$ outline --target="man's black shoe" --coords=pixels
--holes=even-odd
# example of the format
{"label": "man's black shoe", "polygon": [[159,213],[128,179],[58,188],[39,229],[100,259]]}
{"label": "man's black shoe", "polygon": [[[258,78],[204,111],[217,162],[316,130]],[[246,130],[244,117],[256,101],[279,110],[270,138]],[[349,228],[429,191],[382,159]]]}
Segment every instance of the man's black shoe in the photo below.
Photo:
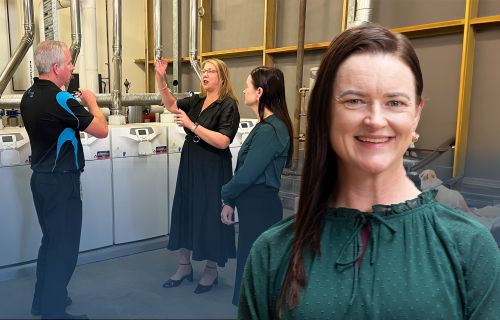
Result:
{"label": "man's black shoe", "polygon": [[[31,311],[30,311],[33,316],[40,316],[41,314],[40,306],[38,305],[34,305],[33,307],[32,305]],[[72,304],[73,301],[72,300],[69,296],[67,296],[66,301],[66,307]]]}
{"label": "man's black shoe", "polygon": [[84,314],[80,315],[73,315],[65,312],[61,315],[57,316],[51,316],[46,318],[42,316],[42,319],[89,319],[87,315]]}

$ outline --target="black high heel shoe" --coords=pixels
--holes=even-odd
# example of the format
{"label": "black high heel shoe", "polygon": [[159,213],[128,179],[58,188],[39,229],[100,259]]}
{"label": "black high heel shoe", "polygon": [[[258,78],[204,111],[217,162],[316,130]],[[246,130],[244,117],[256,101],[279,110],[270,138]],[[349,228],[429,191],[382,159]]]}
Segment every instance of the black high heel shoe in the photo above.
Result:
{"label": "black high heel shoe", "polygon": [[[171,288],[179,286],[183,281],[185,279],[186,279],[191,282],[193,282],[193,269],[191,265],[191,271],[191,272],[180,279],[178,280],[168,279],[162,286],[165,288]],[[190,265],[192,264],[190,263],[186,264],[179,264],[182,265]]]}
{"label": "black high heel shoe", "polygon": [[[209,291],[212,289],[213,285],[217,285],[218,283],[218,271],[216,277],[214,280],[211,285],[201,285],[199,282],[198,284],[194,291],[195,294],[201,294]],[[206,268],[213,269],[217,269],[217,267],[212,267],[206,266]]]}

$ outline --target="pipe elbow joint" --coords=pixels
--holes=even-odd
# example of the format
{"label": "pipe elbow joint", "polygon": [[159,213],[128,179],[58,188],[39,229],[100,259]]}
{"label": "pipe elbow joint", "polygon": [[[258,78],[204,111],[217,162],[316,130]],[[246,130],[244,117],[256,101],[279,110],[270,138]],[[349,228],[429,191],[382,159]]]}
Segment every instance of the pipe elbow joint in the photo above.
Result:
{"label": "pipe elbow joint", "polygon": [[25,35],[32,40],[33,40],[35,36],[34,25],[33,23],[31,26],[31,27],[25,30]]}
{"label": "pipe elbow joint", "polygon": [[22,41],[26,43],[30,46],[32,45],[34,40],[35,34],[33,30],[26,30],[24,35]]}

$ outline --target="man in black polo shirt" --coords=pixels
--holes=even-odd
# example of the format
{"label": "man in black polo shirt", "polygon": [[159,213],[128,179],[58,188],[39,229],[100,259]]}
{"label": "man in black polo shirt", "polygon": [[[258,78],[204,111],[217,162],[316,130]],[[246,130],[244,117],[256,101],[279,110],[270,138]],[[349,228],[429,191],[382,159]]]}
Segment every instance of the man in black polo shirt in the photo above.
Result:
{"label": "man in black polo shirt", "polygon": [[32,152],[31,159],[33,173],[31,179],[32,194],[43,236],[38,255],[36,274],[37,278],[31,313],[35,315],[41,314],[43,318],[79,318],[66,313],[65,308],[72,302],[67,293],[67,286],[76,266],[79,248],[82,220],[82,205],[80,189],[80,175],[85,165],[83,151],[80,139],[80,130],[99,138],[105,138],[108,133],[107,123],[96,102],[95,96],[91,91],[81,89],[81,102],[89,108],[89,112],[69,93],[60,89],[68,86],[74,67],[71,61],[70,49],[62,42],[56,41],[44,41],[35,49],[35,62],[40,77],[34,79],[34,83],[24,94],[20,106],[22,115],[30,140]]}

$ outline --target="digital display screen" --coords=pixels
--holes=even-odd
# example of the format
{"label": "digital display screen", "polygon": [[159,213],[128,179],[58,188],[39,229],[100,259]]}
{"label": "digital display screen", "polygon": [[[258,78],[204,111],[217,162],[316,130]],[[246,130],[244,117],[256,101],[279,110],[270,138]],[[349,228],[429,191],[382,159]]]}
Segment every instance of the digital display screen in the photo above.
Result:
{"label": "digital display screen", "polygon": [[14,140],[13,141],[13,136],[8,135],[4,135],[3,137],[2,135],[2,141],[5,142],[13,142]]}
{"label": "digital display screen", "polygon": [[81,139],[85,139],[85,134],[82,132],[80,132],[80,137]]}
{"label": "digital display screen", "polygon": [[248,123],[241,123],[241,127],[244,128],[248,128]]}
{"label": "digital display screen", "polygon": [[137,134],[142,136],[147,135],[147,130],[143,129],[139,129],[138,131],[137,129]]}

